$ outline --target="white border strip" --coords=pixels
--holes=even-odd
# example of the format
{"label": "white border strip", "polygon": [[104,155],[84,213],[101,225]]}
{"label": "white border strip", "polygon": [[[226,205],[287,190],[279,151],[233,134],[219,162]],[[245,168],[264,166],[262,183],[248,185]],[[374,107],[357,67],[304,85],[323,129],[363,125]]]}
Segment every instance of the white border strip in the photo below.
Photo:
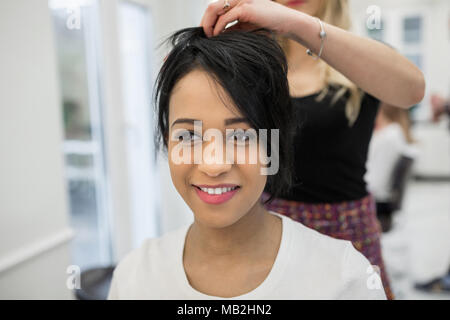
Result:
{"label": "white border strip", "polygon": [[56,233],[41,240],[33,242],[31,245],[27,245],[17,249],[10,253],[8,253],[2,257],[0,257],[0,273],[4,272],[10,269],[15,266],[31,259],[46,252],[59,246],[69,241],[74,237],[75,233],[73,229],[69,228],[66,228],[61,231]]}

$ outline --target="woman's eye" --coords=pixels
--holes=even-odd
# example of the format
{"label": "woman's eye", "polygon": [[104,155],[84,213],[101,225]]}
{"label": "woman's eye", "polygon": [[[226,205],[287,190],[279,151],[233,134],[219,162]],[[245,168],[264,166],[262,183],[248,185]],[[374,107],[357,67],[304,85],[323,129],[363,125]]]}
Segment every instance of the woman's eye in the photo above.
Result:
{"label": "woman's eye", "polygon": [[178,142],[180,142],[188,144],[197,142],[202,140],[201,136],[200,136],[196,133],[194,131],[186,130],[180,130],[180,131],[176,133],[177,139],[178,137]]}
{"label": "woman's eye", "polygon": [[249,143],[252,139],[253,136],[251,132],[248,131],[238,130],[229,135],[233,142],[239,145],[245,145]]}

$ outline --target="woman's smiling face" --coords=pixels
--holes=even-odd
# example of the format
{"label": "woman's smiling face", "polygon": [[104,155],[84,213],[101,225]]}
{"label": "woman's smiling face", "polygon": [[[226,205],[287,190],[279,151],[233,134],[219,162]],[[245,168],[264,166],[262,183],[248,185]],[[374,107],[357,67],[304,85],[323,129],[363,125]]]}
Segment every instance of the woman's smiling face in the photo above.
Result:
{"label": "woman's smiling face", "polygon": [[[169,108],[169,117],[168,156],[171,175],[174,186],[194,213],[195,220],[203,225],[216,228],[222,228],[232,225],[244,216],[251,210],[260,204],[259,199],[264,189],[268,177],[261,174],[262,165],[258,156],[258,151],[251,148],[244,135],[230,134],[230,130],[235,129],[247,130],[252,128],[232,102],[224,106],[223,98],[228,96],[219,85],[214,85],[214,81],[206,72],[196,69],[179,80],[172,91]],[[205,157],[206,151],[217,145],[214,138],[209,141],[200,140],[203,133],[212,129],[220,131],[223,137],[223,155],[217,158]],[[194,148],[200,144],[203,150],[200,154],[200,163],[194,155]],[[201,121],[202,132],[194,131],[194,125],[193,120]],[[180,163],[179,157],[186,156],[187,152],[191,157],[189,163]],[[238,153],[245,156],[245,162],[237,161]],[[235,152],[229,152],[230,141]],[[249,161],[252,155],[257,163]],[[221,90],[220,98],[217,90]],[[234,191],[229,189],[238,187]],[[208,194],[205,188],[210,189]],[[214,194],[209,193],[214,190]]]}

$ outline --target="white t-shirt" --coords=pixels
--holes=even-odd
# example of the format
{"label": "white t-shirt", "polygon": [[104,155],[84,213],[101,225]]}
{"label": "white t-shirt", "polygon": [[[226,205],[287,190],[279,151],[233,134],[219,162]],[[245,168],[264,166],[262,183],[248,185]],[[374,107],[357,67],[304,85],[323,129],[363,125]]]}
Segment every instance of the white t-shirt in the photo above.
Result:
{"label": "white t-shirt", "polygon": [[391,196],[391,179],[394,168],[401,155],[404,154],[414,158],[413,147],[409,147],[401,127],[398,123],[391,123],[384,128],[374,133],[369,148],[367,164],[367,171],[365,177],[368,191],[373,194],[377,201],[388,201]]}
{"label": "white t-shirt", "polygon": [[280,246],[272,268],[265,280],[256,289],[244,294],[230,298],[211,296],[198,291],[191,286],[186,276],[183,265],[183,254],[185,239],[190,223],[159,238],[147,239],[141,247],[133,250],[119,263],[114,272],[108,299],[156,299],[185,300],[230,299],[265,300],[322,299],[387,299],[380,278],[363,255],[354,248],[351,242],[332,238],[307,227],[289,217],[273,212],[269,212],[282,218],[282,234]]}

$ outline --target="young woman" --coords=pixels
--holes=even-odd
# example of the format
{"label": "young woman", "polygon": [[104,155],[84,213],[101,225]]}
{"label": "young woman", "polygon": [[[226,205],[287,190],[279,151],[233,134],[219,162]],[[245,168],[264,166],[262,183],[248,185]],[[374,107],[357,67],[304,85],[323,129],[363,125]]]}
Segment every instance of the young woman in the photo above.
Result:
{"label": "young woman", "polygon": [[[194,222],[155,239],[148,239],[144,244],[127,255],[115,269],[108,299],[338,299],[386,299],[380,278],[368,261],[349,241],[335,239],[321,234],[279,213],[266,210],[259,200],[269,180],[269,190],[274,196],[290,186],[290,152],[292,133],[292,110],[287,77],[287,64],[282,49],[266,30],[250,32],[235,31],[208,38],[201,28],[187,28],[172,35],[173,48],[162,67],[157,81],[156,102],[159,117],[157,137],[167,151],[171,176],[175,187],[194,214]],[[276,164],[274,174],[266,175],[266,170]],[[226,143],[226,152],[221,152],[219,146]],[[216,133],[207,138],[207,131]],[[268,139],[262,139],[265,131]]]}
{"label": "young woman", "polygon": [[[264,27],[277,33],[287,56],[289,68],[288,78],[297,124],[297,133],[292,150],[294,157],[294,187],[290,193],[286,191],[265,207],[288,216],[322,233],[341,239],[351,240],[357,249],[363,253],[373,264],[379,266],[388,298],[393,299],[384,269],[380,245],[380,228],[377,220],[373,198],[368,194],[364,180],[365,168],[368,147],[378,106],[380,100],[392,105],[407,108],[422,100],[424,93],[424,79],[422,74],[412,63],[392,49],[378,42],[358,36],[347,31],[350,25],[348,0],[219,0],[210,4],[203,16],[201,24],[207,36],[219,35],[230,22],[239,21],[229,30]],[[263,194],[263,200],[270,196],[268,192]]]}

